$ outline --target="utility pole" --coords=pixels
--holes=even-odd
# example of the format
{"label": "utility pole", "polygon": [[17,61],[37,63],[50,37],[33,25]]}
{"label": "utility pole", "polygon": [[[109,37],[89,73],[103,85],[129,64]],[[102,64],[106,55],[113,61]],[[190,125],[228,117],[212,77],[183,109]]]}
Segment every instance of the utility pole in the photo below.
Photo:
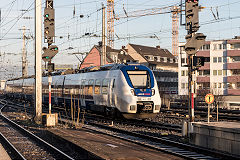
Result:
{"label": "utility pole", "polygon": [[[188,33],[185,38],[187,42],[186,41],[185,47],[185,51],[188,55],[188,95],[190,122],[194,122],[194,105],[195,101],[194,100],[196,96],[196,87],[195,83],[193,79],[194,72],[195,74],[195,82],[196,80],[196,72],[195,72],[204,62],[204,60],[202,64],[202,57],[197,57],[195,56],[197,52],[201,47],[201,46],[205,44],[205,40],[206,36],[204,34],[200,33],[196,33],[199,29],[199,10],[198,1],[200,0],[185,0],[185,3],[186,29]],[[197,65],[197,62],[200,62],[199,65]]]}
{"label": "utility pole", "polygon": [[101,61],[101,65],[105,65],[106,63],[106,40],[105,25],[105,7],[102,3],[102,50]]}
{"label": "utility pole", "polygon": [[42,29],[41,14],[41,8],[42,4],[41,0],[35,0],[35,122],[39,124],[42,122],[42,62],[42,56],[41,52],[42,48],[42,32],[41,27]]}
{"label": "utility pole", "polygon": [[27,77],[28,67],[27,62],[26,47],[26,40],[25,31],[30,29],[26,29],[26,28],[24,25],[22,29],[18,29],[23,31],[23,42],[22,57],[22,77]]}

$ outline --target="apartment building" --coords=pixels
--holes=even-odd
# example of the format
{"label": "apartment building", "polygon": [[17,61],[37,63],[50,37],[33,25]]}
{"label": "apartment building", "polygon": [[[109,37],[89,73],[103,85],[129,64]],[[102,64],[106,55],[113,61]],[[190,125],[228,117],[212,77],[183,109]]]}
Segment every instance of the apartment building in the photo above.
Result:
{"label": "apartment building", "polygon": [[[207,93],[212,93],[217,96],[221,96],[224,102],[223,106],[231,107],[232,106],[235,108],[240,108],[240,37],[235,37],[234,39],[222,40],[207,41],[203,47],[197,52],[197,56],[201,56],[205,57],[205,64],[199,70],[195,72],[194,80],[196,81],[196,91],[198,96],[203,96]],[[178,65],[179,69],[178,78],[179,76],[178,87],[179,95],[188,95],[188,68],[183,65],[187,65],[187,56],[184,50],[184,43],[180,43],[180,48],[179,61]]]}

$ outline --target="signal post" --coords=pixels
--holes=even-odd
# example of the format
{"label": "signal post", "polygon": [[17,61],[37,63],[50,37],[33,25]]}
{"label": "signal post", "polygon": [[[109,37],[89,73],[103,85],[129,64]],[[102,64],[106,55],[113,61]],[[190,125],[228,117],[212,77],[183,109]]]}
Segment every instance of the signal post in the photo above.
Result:
{"label": "signal post", "polygon": [[51,111],[51,88],[52,80],[51,73],[55,70],[54,63],[51,62],[52,58],[58,53],[58,47],[55,45],[53,45],[51,44],[55,42],[55,12],[53,4],[53,0],[46,0],[44,12],[44,43],[47,43],[48,45],[47,47],[43,47],[43,50],[42,59],[45,63],[46,64],[47,63],[48,74],[49,92],[49,112],[47,115],[46,113],[42,114],[43,118],[43,124],[45,124],[47,126],[54,126],[56,125],[58,121],[58,116],[56,112],[56,114],[52,114]]}
{"label": "signal post", "polygon": [[185,51],[188,55],[188,97],[189,101],[188,105],[190,118],[190,122],[194,122],[194,106],[195,102],[194,100],[196,96],[196,84],[193,80],[193,78],[194,74],[196,78],[196,73],[195,71],[200,67],[204,65],[204,57],[197,57],[196,54],[199,49],[205,44],[205,40],[206,36],[202,33],[196,33],[199,29],[199,8],[198,1],[200,0],[185,0],[185,16],[186,21],[185,26],[188,33],[186,37],[185,36],[186,42],[186,43],[184,47]]}

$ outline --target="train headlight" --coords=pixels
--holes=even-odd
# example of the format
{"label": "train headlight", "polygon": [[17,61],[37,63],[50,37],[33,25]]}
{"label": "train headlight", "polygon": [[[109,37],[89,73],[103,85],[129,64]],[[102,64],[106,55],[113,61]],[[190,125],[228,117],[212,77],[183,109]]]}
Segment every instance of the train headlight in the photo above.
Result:
{"label": "train headlight", "polygon": [[152,89],[152,96],[156,95],[155,94],[155,89]]}
{"label": "train headlight", "polygon": [[135,96],[135,92],[134,89],[131,89],[131,92],[133,96]]}
{"label": "train headlight", "polygon": [[136,105],[130,105],[130,109],[131,111],[136,110]]}
{"label": "train headlight", "polygon": [[160,110],[161,105],[160,107],[160,105],[155,105],[155,110]]}

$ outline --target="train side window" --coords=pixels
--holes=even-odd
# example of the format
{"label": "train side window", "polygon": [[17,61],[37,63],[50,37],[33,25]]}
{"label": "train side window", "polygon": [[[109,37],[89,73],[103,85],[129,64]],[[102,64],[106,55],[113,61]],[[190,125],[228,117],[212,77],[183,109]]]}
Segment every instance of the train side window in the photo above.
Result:
{"label": "train side window", "polygon": [[112,86],[113,89],[115,86],[115,79],[113,79]]}
{"label": "train side window", "polygon": [[93,95],[93,89],[94,79],[93,81],[92,79],[88,81],[88,95]]}
{"label": "train side window", "polygon": [[85,84],[86,80],[82,80],[81,85],[82,83],[82,88],[81,86],[82,90],[81,88],[81,94],[84,95],[85,95]]}
{"label": "train side window", "polygon": [[102,94],[107,94],[108,93],[109,81],[108,79],[104,79],[102,82]]}
{"label": "train side window", "polygon": [[100,80],[95,80],[95,84],[94,93],[96,94],[100,94],[100,87],[101,83]]}

